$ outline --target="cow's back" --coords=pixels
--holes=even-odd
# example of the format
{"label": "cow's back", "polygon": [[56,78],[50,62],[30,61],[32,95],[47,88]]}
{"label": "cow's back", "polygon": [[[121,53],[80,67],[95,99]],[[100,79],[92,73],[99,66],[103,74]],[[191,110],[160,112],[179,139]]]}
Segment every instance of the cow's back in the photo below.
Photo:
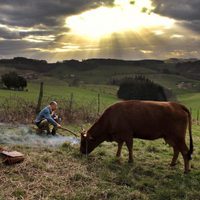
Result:
{"label": "cow's back", "polygon": [[109,129],[110,133],[115,135],[120,134],[125,134],[125,132],[129,132],[129,133],[133,134],[133,137],[144,139],[155,139],[168,136],[173,135],[175,131],[181,128],[180,126],[185,126],[182,128],[186,129],[187,123],[187,112],[185,112],[182,105],[177,103],[171,102],[142,101],[132,100],[134,101],[126,101],[117,103],[113,105],[107,109],[102,117],[106,116],[105,117],[107,126],[107,130]]}

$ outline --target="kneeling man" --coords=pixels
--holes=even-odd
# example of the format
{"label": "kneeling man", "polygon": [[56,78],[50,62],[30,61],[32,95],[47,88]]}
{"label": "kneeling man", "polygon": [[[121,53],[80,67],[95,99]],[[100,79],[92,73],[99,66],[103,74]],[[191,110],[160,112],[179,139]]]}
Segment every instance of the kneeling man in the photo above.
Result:
{"label": "kneeling man", "polygon": [[[37,125],[38,129],[38,133],[42,133],[42,131],[46,130],[48,135],[49,134],[55,135],[56,133],[57,128],[61,128],[61,126],[58,117],[55,112],[57,109],[57,102],[53,101],[50,104],[40,111],[40,112],[36,118],[35,123]],[[52,131],[50,131],[50,124],[54,126],[53,127]]]}

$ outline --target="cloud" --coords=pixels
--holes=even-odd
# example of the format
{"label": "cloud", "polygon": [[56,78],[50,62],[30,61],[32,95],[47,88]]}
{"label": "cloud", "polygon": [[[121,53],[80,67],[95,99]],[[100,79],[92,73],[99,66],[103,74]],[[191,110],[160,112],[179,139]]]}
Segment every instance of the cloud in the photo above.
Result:
{"label": "cloud", "polygon": [[163,15],[177,19],[181,20],[185,20],[189,21],[194,20],[200,20],[200,11],[199,13],[200,7],[200,1],[198,0],[158,0],[153,0],[154,6],[156,7],[154,11],[162,15]]}
{"label": "cloud", "polygon": [[172,18],[177,20],[180,25],[188,28],[197,32],[199,32],[200,30],[200,11],[199,13],[200,7],[200,1],[198,0],[152,0],[155,7],[155,8],[154,12],[158,13],[158,14]]}
{"label": "cloud", "polygon": [[184,56],[193,57],[200,57],[200,38],[199,34],[200,30],[200,0],[152,0],[155,7],[154,13],[176,19],[176,26],[171,29],[164,29],[160,28],[153,30],[145,30],[141,35],[133,32],[125,34],[114,34],[109,38],[100,40],[97,44],[89,41],[84,38],[76,36],[70,33],[70,29],[65,26],[65,21],[67,17],[78,14],[87,10],[93,9],[102,5],[113,6],[114,0],[25,0],[20,0],[16,1],[6,0],[0,0],[0,57],[5,57],[24,56],[53,61],[64,59],[85,59],[91,57],[104,57],[129,59],[148,58],[163,58]]}
{"label": "cloud", "polygon": [[[97,57],[108,58],[129,59],[127,60],[138,59],[148,59],[152,58],[161,59],[166,59],[172,57],[200,57],[199,45],[200,47],[200,37],[183,33],[187,36],[182,36],[177,30],[166,30],[162,35],[156,35],[154,31],[145,32],[143,36],[132,32],[126,33],[125,35],[116,33],[110,38],[103,38],[100,42],[95,44],[91,42],[86,39],[80,37],[77,42],[77,38],[70,34],[66,35],[63,41],[59,38],[56,42],[51,43],[50,46],[36,50],[40,51],[43,56],[48,54],[52,56],[50,61],[53,61],[67,59],[84,59]],[[177,33],[174,35],[174,31]]]}
{"label": "cloud", "polygon": [[[15,53],[17,54],[25,51],[22,49],[27,49],[31,47],[35,49],[35,45],[38,45],[37,48],[41,48],[41,44],[35,44],[43,42],[46,46],[46,48],[53,48],[57,42],[57,38],[61,37],[69,31],[69,28],[65,27],[65,21],[68,16],[72,15],[77,14],[86,10],[95,8],[101,5],[111,6],[114,0],[33,0],[20,0],[16,1],[4,0],[0,0],[0,56],[7,54],[14,54],[13,50],[14,51],[19,50]],[[52,37],[55,37],[55,42],[52,42]],[[36,52],[34,50],[33,54]],[[51,38],[48,36],[52,36]]]}
{"label": "cloud", "polygon": [[188,29],[189,30],[195,31],[198,35],[200,32],[200,20],[194,20],[190,21],[181,21],[176,23],[179,24],[179,25],[184,27]]}
{"label": "cloud", "polygon": [[28,41],[22,40],[0,40],[0,56],[3,57],[7,56],[11,57],[16,56],[28,56],[28,57],[34,53],[33,49],[37,47],[38,48],[45,48],[48,44],[48,42],[38,43],[33,43]]}
{"label": "cloud", "polygon": [[0,38],[7,39],[17,39],[21,38],[19,32],[13,32],[8,29],[9,28],[4,27],[0,27]]}
{"label": "cloud", "polygon": [[43,37],[45,38],[46,36],[46,40],[47,40],[49,36],[55,35],[59,35],[61,32],[65,32],[65,33],[69,31],[69,29],[67,28],[59,28],[55,30],[48,29],[24,30],[20,30],[19,26],[17,30],[14,28],[15,29],[10,29],[10,27],[0,25],[0,38],[6,40],[26,39],[30,37],[38,38],[41,37],[41,38]]}
{"label": "cloud", "polygon": [[41,24],[47,26],[56,26],[60,25],[67,16],[79,13],[89,9],[95,8],[103,4],[107,5],[111,5],[113,1],[111,0],[66,0],[33,0],[35,1],[29,0],[20,0],[16,1],[4,0],[0,0],[0,24],[3,24],[15,26],[21,26],[26,27],[35,26]]}

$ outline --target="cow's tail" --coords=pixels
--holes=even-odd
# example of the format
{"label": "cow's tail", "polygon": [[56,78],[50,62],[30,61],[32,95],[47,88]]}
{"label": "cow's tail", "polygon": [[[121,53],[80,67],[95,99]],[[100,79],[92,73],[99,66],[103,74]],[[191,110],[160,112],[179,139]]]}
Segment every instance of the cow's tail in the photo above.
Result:
{"label": "cow's tail", "polygon": [[188,159],[191,160],[192,158],[193,150],[193,146],[192,131],[192,119],[190,111],[185,107],[183,105],[184,112],[185,110],[188,114],[188,120],[189,118],[188,125],[189,135],[190,143],[190,147],[188,153]]}
{"label": "cow's tail", "polygon": [[189,131],[190,145],[189,152],[188,153],[188,157],[190,161],[192,158],[193,150],[193,146],[192,131],[192,119],[190,111],[188,112],[189,120],[189,127],[188,125]]}

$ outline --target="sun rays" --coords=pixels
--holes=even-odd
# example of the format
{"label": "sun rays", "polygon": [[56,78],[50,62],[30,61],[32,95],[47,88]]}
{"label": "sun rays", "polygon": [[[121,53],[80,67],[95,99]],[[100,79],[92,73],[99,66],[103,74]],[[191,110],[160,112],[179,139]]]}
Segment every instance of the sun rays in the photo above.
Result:
{"label": "sun rays", "polygon": [[109,7],[103,6],[80,13],[66,18],[64,27],[70,30],[56,40],[54,45],[50,51],[54,52],[53,57],[58,57],[62,59],[69,56],[74,58],[81,57],[84,59],[91,57],[115,57],[122,58],[135,53],[140,57],[151,56],[154,51],[154,45],[155,41],[154,37],[159,37],[160,42],[164,34],[174,26],[175,20],[154,13],[154,8],[151,0],[115,0],[114,5]]}
{"label": "sun rays", "polygon": [[99,40],[104,37],[108,37],[114,33],[121,33],[129,31],[137,32],[141,33],[144,28],[148,29],[157,28],[155,27],[170,28],[174,24],[174,20],[170,19],[166,17],[162,17],[152,12],[153,8],[150,0],[139,0],[132,2],[128,0],[115,0],[115,6],[111,7],[101,7],[81,13],[81,14],[69,17],[66,20],[66,26],[70,28],[71,32],[74,34],[83,36],[91,40]]}

